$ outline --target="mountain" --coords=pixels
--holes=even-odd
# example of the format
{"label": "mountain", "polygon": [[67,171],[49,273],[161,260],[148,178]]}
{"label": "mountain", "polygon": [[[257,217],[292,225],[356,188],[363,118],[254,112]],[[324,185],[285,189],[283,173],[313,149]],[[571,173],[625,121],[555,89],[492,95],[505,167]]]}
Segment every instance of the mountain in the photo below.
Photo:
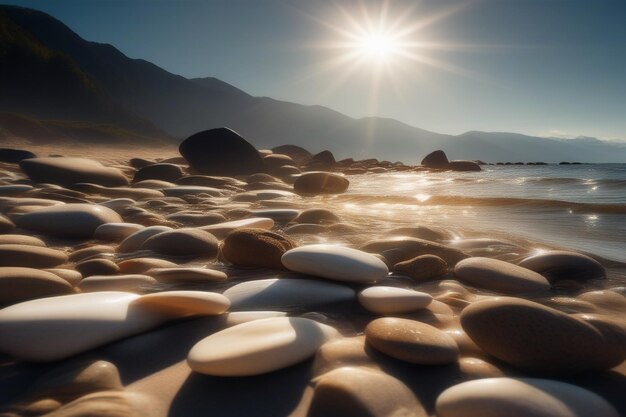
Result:
{"label": "mountain", "polygon": [[84,40],[61,22],[43,12],[12,6],[0,6],[0,111],[23,114],[33,118],[118,126],[126,132],[136,132],[136,142],[147,136],[163,137],[169,135],[179,140],[201,130],[221,126],[232,127],[260,149],[285,144],[295,144],[315,152],[329,148],[338,158],[349,157],[361,158],[370,157],[414,163],[433,150],[442,148],[452,159],[479,159],[487,161],[542,161],[583,160],[587,162],[626,162],[626,145],[601,141],[566,141],[508,133],[468,132],[457,136],[441,134],[420,129],[392,119],[375,117],[355,119],[321,106],[308,106],[251,95],[218,79],[209,77],[189,79],[168,72],[145,60],[129,58],[111,45]]}

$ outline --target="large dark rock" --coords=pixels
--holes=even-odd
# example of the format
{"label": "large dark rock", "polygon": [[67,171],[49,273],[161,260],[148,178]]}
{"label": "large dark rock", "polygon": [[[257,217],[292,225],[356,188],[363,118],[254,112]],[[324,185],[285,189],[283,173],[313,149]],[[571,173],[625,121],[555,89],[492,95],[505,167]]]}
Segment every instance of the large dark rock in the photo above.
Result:
{"label": "large dark rock", "polygon": [[421,166],[422,165],[429,168],[446,169],[448,168],[449,161],[444,151],[440,150],[437,150],[427,155],[421,162]]}
{"label": "large dark rock", "polygon": [[211,175],[247,175],[264,170],[264,164],[257,150],[243,138],[231,129],[223,127],[204,131],[195,134],[184,140],[179,147],[179,151],[192,167],[198,171]]}
{"label": "large dark rock", "polygon": [[479,164],[473,161],[459,160],[453,160],[455,161],[450,161],[447,168],[454,171],[469,172],[478,171],[482,170]]}
{"label": "large dark rock", "polygon": [[37,156],[31,152],[26,150],[7,148],[0,148],[0,162],[14,163],[18,163],[24,159],[34,158]]}
{"label": "large dark rock", "polygon": [[326,150],[314,155],[311,159],[306,165],[307,169],[324,170],[330,170],[334,169],[337,163],[335,158],[331,151]]}

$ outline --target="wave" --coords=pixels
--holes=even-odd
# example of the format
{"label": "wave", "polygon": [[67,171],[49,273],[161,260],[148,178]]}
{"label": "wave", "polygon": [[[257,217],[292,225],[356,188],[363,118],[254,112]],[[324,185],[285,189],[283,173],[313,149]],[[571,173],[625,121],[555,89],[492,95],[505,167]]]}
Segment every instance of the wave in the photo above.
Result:
{"label": "wave", "polygon": [[575,213],[600,214],[626,214],[626,204],[599,204],[572,202],[559,200],[514,198],[506,197],[473,197],[450,195],[443,195],[433,196],[423,201],[421,201],[413,197],[393,195],[346,194],[338,197],[342,202],[379,204],[380,203],[425,206],[445,205],[456,206],[508,207],[510,208],[544,210],[566,210]]}

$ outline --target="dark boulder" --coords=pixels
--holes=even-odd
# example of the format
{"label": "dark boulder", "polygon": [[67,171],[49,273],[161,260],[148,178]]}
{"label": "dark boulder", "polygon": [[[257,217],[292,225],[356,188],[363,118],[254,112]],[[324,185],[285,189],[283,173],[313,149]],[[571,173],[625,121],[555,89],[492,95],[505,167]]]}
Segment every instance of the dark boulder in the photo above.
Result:
{"label": "dark boulder", "polygon": [[448,165],[448,169],[455,171],[468,172],[477,171],[481,171],[480,165],[473,161],[456,160],[454,161],[450,161]]}
{"label": "dark boulder", "polygon": [[448,159],[444,151],[440,150],[437,150],[427,155],[421,162],[421,166],[422,165],[429,168],[443,169],[447,169],[449,163]]}
{"label": "dark boulder", "polygon": [[24,159],[34,158],[37,156],[31,152],[26,150],[7,148],[0,148],[0,162],[13,163],[18,163]]}
{"label": "dark boulder", "polygon": [[145,180],[153,179],[171,182],[176,181],[184,175],[183,169],[179,165],[167,163],[159,163],[155,164],[151,164],[139,169],[135,174],[133,182],[137,182]]}
{"label": "dark boulder", "polygon": [[314,155],[311,159],[305,166],[310,169],[321,170],[330,170],[334,169],[337,163],[333,154],[330,151],[326,150]]}
{"label": "dark boulder", "polygon": [[299,194],[304,195],[333,194],[339,194],[345,192],[349,186],[349,180],[340,175],[326,172],[307,172],[297,178],[294,183],[294,191]]}
{"label": "dark boulder", "polygon": [[203,131],[195,134],[184,140],[179,147],[179,152],[189,163],[191,167],[205,174],[230,176],[237,175],[246,175],[263,171],[264,164],[257,150],[248,142],[233,130],[224,127]]}

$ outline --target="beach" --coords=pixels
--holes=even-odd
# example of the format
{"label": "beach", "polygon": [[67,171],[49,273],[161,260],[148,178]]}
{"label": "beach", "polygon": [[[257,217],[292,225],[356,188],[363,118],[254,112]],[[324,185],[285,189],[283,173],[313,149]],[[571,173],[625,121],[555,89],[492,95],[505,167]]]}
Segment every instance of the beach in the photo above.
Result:
{"label": "beach", "polygon": [[217,129],[192,136],[178,148],[33,146],[18,141],[10,145],[33,152],[37,156],[0,163],[0,416],[263,416],[440,416],[531,415],[524,405],[531,396],[538,405],[534,416],[618,416],[626,413],[626,242],[626,164],[555,165],[481,165],[468,161],[438,169],[377,160],[336,160],[330,152],[307,156],[288,148],[258,151],[243,139],[222,140],[232,133]]}

